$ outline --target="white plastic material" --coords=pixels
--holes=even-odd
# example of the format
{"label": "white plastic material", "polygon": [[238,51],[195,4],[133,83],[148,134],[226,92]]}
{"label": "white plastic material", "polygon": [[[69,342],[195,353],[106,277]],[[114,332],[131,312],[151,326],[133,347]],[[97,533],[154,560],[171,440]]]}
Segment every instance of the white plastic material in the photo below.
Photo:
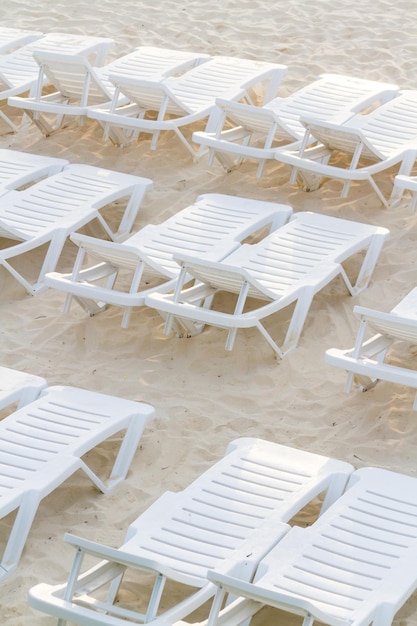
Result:
{"label": "white plastic material", "polygon": [[[64,311],[69,311],[72,296],[90,315],[100,312],[108,303],[125,308],[121,327],[127,327],[133,307],[144,306],[146,294],[156,289],[146,284],[150,278],[157,278],[161,283],[158,289],[163,292],[170,291],[175,287],[181,268],[173,259],[174,255],[187,253],[209,260],[219,261],[236,249],[245,238],[266,226],[273,230],[286,222],[292,214],[291,207],[281,204],[218,194],[206,194],[198,197],[194,203],[158,225],[147,225],[120,244],[76,234],[70,237],[80,248],[72,273],[67,274],[52,272],[45,275],[45,285],[68,293]],[[118,275],[123,270],[129,270],[131,277],[130,289],[124,291],[116,282]],[[84,258],[90,259],[89,264],[84,268]]]}
{"label": "white plastic material", "polygon": [[[65,537],[76,549],[74,565],[66,585],[40,584],[30,591],[30,605],[48,614],[85,626],[101,625],[123,626],[156,620],[165,582],[169,579],[198,589],[162,613],[162,623],[170,624],[191,613],[211,598],[216,589],[206,578],[208,569],[227,566],[244,580],[251,580],[259,561],[288,530],[286,523],[305,505],[321,492],[328,492],[323,504],[323,511],[342,493],[352,468],[349,464],[259,439],[243,438],[231,442],[225,456],[180,493],[167,492],[132,523],[120,548],[115,549],[69,535]],[[155,575],[155,584],[145,613],[124,608],[122,602],[114,603],[126,568],[135,568]],[[82,558],[86,554],[98,557],[99,563],[81,575]],[[104,584],[109,584],[109,592],[99,599],[94,592]],[[141,593],[137,587],[134,594]]]}
{"label": "white plastic material", "polygon": [[[16,568],[40,501],[76,471],[81,468],[103,494],[110,491],[125,478],[145,426],[153,418],[154,410],[150,405],[71,387],[53,386],[43,391],[38,399],[24,406],[0,421],[0,514],[2,518],[16,510],[16,515],[0,565],[0,580]],[[104,480],[94,473],[82,458],[91,449],[122,430],[126,431],[109,478]]]}
{"label": "white plastic material", "polygon": [[[152,180],[92,166],[72,164],[64,167],[62,171],[39,182],[21,191],[11,191],[3,196],[0,208],[0,236],[20,242],[0,250],[0,263],[32,294],[45,290],[44,275],[55,268],[65,242],[69,234],[95,219],[99,221],[106,234],[113,239],[124,238],[131,230],[141,203],[146,191],[152,187]],[[45,243],[49,244],[38,277],[34,282],[22,275],[10,260],[35,248],[39,247]],[[128,198],[124,213],[117,229],[113,229],[110,223],[105,220],[100,210],[114,201]]]}
{"label": "white plastic material", "polygon": [[[396,340],[404,341],[412,345],[417,344],[417,288],[414,288],[407,296],[388,313],[363,307],[354,306],[354,313],[361,320],[354,348],[348,349],[341,349],[331,348],[326,351],[325,360],[328,364],[344,369],[348,374],[345,388],[346,392],[350,392],[354,383],[364,391],[372,387],[380,380],[408,386],[417,390],[417,371],[387,362],[387,351]],[[417,395],[413,407],[417,411]]]}
{"label": "white plastic material", "polygon": [[[291,221],[254,245],[244,245],[222,261],[217,263],[184,256],[176,257],[183,269],[182,276],[190,275],[198,282],[188,290],[180,279],[173,294],[150,293],[145,300],[146,305],[159,311],[167,319],[166,334],[173,328],[180,334],[191,335],[201,331],[203,325],[208,324],[229,330],[225,349],[232,350],[238,328],[255,327],[259,330],[279,358],[296,348],[314,295],[338,275],[343,279],[350,294],[355,295],[367,287],[380,253],[383,243],[389,232],[384,228],[314,213],[300,212],[293,215]],[[295,306],[283,344],[279,346],[261,321],[291,304]],[[230,313],[214,307],[213,298],[215,294],[221,290],[238,295],[234,311]],[[367,251],[354,284],[349,280],[342,263],[360,251]],[[254,298],[260,302],[244,310],[248,298]]]}

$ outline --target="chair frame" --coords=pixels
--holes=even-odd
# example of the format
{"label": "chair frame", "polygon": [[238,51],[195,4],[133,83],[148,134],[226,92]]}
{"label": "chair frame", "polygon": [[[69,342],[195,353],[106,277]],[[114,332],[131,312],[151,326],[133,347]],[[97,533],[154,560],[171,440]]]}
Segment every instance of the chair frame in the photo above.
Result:
{"label": "chair frame", "polygon": [[[325,360],[328,364],[345,369],[348,375],[345,386],[345,392],[349,394],[354,384],[363,392],[375,386],[379,379],[396,384],[406,385],[417,391],[417,371],[385,362],[389,348],[397,340],[417,344],[417,318],[416,314],[417,294],[417,288],[415,288],[388,313],[358,306],[354,307],[353,312],[361,320],[354,348],[345,350],[333,348],[326,351]],[[417,393],[412,408],[417,411]]]}
{"label": "chair frame", "polygon": [[[62,128],[67,117],[77,117],[79,125],[82,126],[87,116],[88,107],[111,101],[117,88],[108,77],[115,73],[126,78],[133,76],[157,80],[174,74],[178,74],[209,59],[207,55],[146,46],[142,46],[104,66],[96,67],[90,63],[86,56],[45,51],[35,51],[33,56],[40,68],[36,88],[27,96],[16,96],[8,99],[8,105],[24,110],[25,114],[35,123],[43,134],[48,136]],[[127,104],[128,100],[121,94],[117,105]],[[51,85],[55,86],[56,91],[51,92]]]}
{"label": "chair frame", "polygon": [[[298,149],[293,151],[290,147],[277,148],[275,152],[276,160],[292,167],[290,181],[291,185],[297,182],[307,191],[312,191],[318,188],[323,178],[328,177],[343,181],[342,198],[347,198],[352,181],[368,181],[384,207],[388,208],[397,205],[400,197],[399,188],[393,187],[390,198],[386,198],[375,179],[376,175],[394,166],[399,166],[398,173],[401,177],[409,175],[417,157],[417,133],[415,129],[417,116],[417,90],[402,91],[393,99],[366,115],[356,115],[348,123],[342,124],[305,118],[301,119],[306,127],[306,134]],[[346,167],[329,164],[332,155],[340,151],[350,155],[350,164]],[[311,145],[311,135],[318,141]]]}
{"label": "chair frame", "polygon": [[[1,99],[4,103],[11,97],[18,96],[36,89],[39,77],[39,67],[34,58],[34,51],[39,50],[54,50],[60,52],[66,52],[82,54],[89,57],[96,66],[103,65],[109,49],[114,43],[113,39],[99,37],[75,35],[60,33],[50,33],[24,46],[5,56],[0,58],[0,82],[3,88],[0,93]],[[19,128],[7,114],[2,109],[0,117],[8,126],[8,132],[18,132]]]}
{"label": "chair frame", "polygon": [[[145,306],[145,297],[156,289],[160,292],[170,292],[175,287],[181,269],[173,259],[173,255],[191,251],[205,258],[219,260],[237,248],[244,239],[267,227],[271,232],[285,223],[292,215],[292,208],[287,205],[219,194],[203,194],[192,204],[160,224],[148,225],[121,243],[105,241],[79,234],[73,234],[69,237],[79,248],[73,271],[67,274],[53,272],[45,274],[45,284],[49,287],[64,291],[67,295],[63,311],[68,312],[73,298],[91,316],[104,310],[109,303],[124,308],[121,328],[127,328],[134,307]],[[122,269],[131,273],[131,282],[128,290],[123,290],[116,281]],[[147,285],[148,280],[161,282],[158,287]],[[83,262],[87,256],[89,264]]]}
{"label": "chair frame", "polygon": [[[236,626],[248,620],[264,606],[271,606],[286,612],[304,617],[303,626],[311,626],[316,621],[332,626],[390,626],[398,610],[417,588],[417,578],[414,565],[417,557],[416,478],[376,468],[361,468],[352,474],[344,494],[319,518],[309,528],[287,527],[288,531],[260,564],[253,583],[242,580],[233,572],[209,572],[208,577],[218,588],[209,618],[198,626]],[[232,594],[232,601],[222,610],[227,594]]]}
{"label": "chair frame", "polygon": [[[277,444],[251,438],[241,438],[230,443],[225,456],[181,492],[166,492],[128,528],[124,543],[117,549],[69,535],[64,538],[77,550],[67,584],[54,586],[45,584],[38,585],[30,591],[29,602],[31,606],[59,618],[61,626],[65,625],[65,620],[89,626],[158,622],[171,623],[189,614],[212,597],[215,587],[206,579],[207,563],[230,562],[245,580],[251,580],[258,562],[282,536],[282,521],[287,521],[305,505],[321,493],[326,492],[322,507],[323,512],[342,493],[352,469],[349,464]],[[142,613],[114,603],[124,574],[127,567],[154,574],[155,582],[146,612]],[[158,615],[162,593],[166,580],[173,580],[193,588],[190,595]],[[80,575],[84,555],[95,556],[100,561]],[[94,591],[109,582],[107,598],[102,601],[94,597]]]}
{"label": "chair frame", "polygon": [[[335,74],[323,74],[310,84],[285,97],[277,97],[261,107],[216,98],[216,104],[223,114],[214,133],[198,131],[193,134],[193,141],[201,146],[199,154],[202,155],[209,151],[208,164],[210,168],[215,156],[228,171],[239,166],[245,158],[253,159],[259,162],[256,177],[261,178],[267,160],[274,160],[276,148],[285,145],[287,150],[296,150],[305,136],[305,127],[300,120],[306,115],[317,120],[334,120],[341,124],[348,122],[353,115],[371,106],[376,106],[389,100],[398,94],[399,88],[395,85]],[[310,134],[309,141],[314,144],[315,139]]]}
{"label": "chair frame", "polygon": [[[96,487],[103,493],[108,493],[124,480],[134,456],[145,426],[154,416],[154,409],[151,405],[118,398],[105,394],[64,386],[54,386],[43,390],[38,398],[7,416],[0,421],[0,454],[2,459],[1,474],[0,512],[2,518],[15,511],[15,517],[0,564],[0,581],[16,569],[34,518],[41,500],[79,469],[83,470]],[[122,431],[126,431],[109,477],[105,480],[96,474],[82,457],[89,451],[108,438]]]}
{"label": "chair frame", "polygon": [[[252,246],[245,245],[218,263],[203,261],[191,256],[175,257],[182,268],[175,290],[172,294],[151,293],[145,300],[146,305],[157,310],[166,320],[165,330],[166,335],[174,330],[178,336],[192,336],[201,332],[206,323],[228,331],[225,349],[232,351],[238,329],[254,327],[258,329],[278,358],[282,359],[286,354],[296,348],[314,295],[336,277],[340,275],[351,296],[356,295],[367,287],[389,230],[382,228],[308,212],[295,213],[290,222]],[[275,340],[261,321],[292,304],[295,306],[284,340],[280,346]],[[343,266],[344,262],[353,255],[363,250],[367,250],[354,284],[349,278]],[[230,313],[215,308],[213,304],[214,295],[221,291],[237,295],[234,311]],[[185,276],[194,276],[195,285],[189,288],[184,285]],[[255,305],[244,310],[249,298],[255,298]]]}
{"label": "chair frame", "polygon": [[[131,230],[145,194],[154,185],[149,179],[92,166],[71,164],[64,167],[60,172],[41,181],[22,191],[11,191],[2,197],[2,207],[0,213],[0,236],[19,242],[0,250],[0,262],[29,293],[33,295],[44,291],[46,287],[44,280],[45,274],[54,270],[57,264],[66,240],[71,233],[96,219],[107,237],[114,240],[124,239]],[[43,260],[38,276],[35,280],[27,278],[9,261],[44,244],[48,244],[48,248]],[[127,199],[127,204],[117,229],[113,229],[101,212],[104,207],[117,200]]]}
{"label": "chair frame", "polygon": [[[194,158],[196,154],[195,147],[185,135],[182,129],[196,122],[206,121],[206,129],[208,133],[216,128],[220,111],[216,106],[215,99],[219,96],[251,102],[250,90],[263,83],[269,84],[264,93],[265,103],[274,97],[279,84],[287,70],[287,66],[230,57],[215,56],[177,78],[171,77],[158,81],[127,78],[117,74],[110,74],[109,78],[117,86],[112,102],[88,108],[87,116],[97,121],[104,129],[103,138],[121,146],[137,140],[141,133],[152,134],[150,149],[156,149],[161,131],[173,131]],[[129,104],[119,106],[121,93],[129,99]],[[157,111],[157,119],[146,119],[146,114],[150,111]],[[211,92],[205,87],[203,80],[207,82]]]}

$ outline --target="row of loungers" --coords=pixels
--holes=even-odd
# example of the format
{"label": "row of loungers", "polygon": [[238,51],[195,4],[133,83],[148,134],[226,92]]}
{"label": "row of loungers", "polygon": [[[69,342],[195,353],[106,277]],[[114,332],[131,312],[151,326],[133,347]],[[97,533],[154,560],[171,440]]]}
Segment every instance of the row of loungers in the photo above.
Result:
{"label": "row of loungers", "polygon": [[[376,468],[356,469],[347,463],[258,439],[242,438],[229,443],[225,456],[180,493],[166,492],[128,527],[123,544],[116,549],[67,534],[64,539],[75,548],[74,564],[66,584],[39,583],[29,591],[29,605],[49,615],[81,625],[178,624],[209,601],[206,618],[198,624],[239,626],[266,606],[303,616],[305,626],[317,621],[334,626],[387,625],[417,587],[415,561],[417,554],[416,478]],[[51,286],[67,293],[66,309],[73,298],[93,315],[112,303],[125,309],[122,325],[127,327],[132,307],[147,305],[159,311],[166,320],[165,330],[191,336],[210,323],[228,330],[227,349],[232,349],[237,329],[256,326],[279,358],[296,347],[314,294],[339,275],[352,296],[360,293],[368,284],[389,231],[383,228],[314,213],[296,213],[287,205],[208,193],[160,225],[150,225],[131,235],[140,204],[153,183],[149,179],[5,150],[0,157],[0,176],[3,207],[0,217],[0,235],[19,242],[1,251],[3,265],[34,295]],[[0,367],[0,410],[18,404],[0,423],[1,472],[0,517],[17,512],[0,565],[0,580],[17,568],[39,502],[78,469],[83,469],[98,489],[106,494],[126,477],[144,429],[154,416],[153,406],[67,386],[48,387],[44,378]],[[338,105],[338,121],[329,113],[319,120],[289,117],[300,136],[286,135],[283,159],[312,186],[304,160],[311,161],[313,177],[333,173],[328,161],[334,151],[352,150],[354,177],[338,176],[350,180],[369,179],[383,203],[387,202],[374,182],[373,173],[402,162],[391,204],[398,201],[404,187],[416,192],[416,181],[408,175],[415,160],[413,120],[414,92],[400,92],[393,86],[376,87],[367,81],[356,81],[355,88],[365,89],[360,108],[352,103],[352,79],[325,75],[313,86],[323,93],[340,80],[340,95],[350,80],[348,104]],[[210,148],[210,158],[220,155],[227,168],[228,141],[234,146],[228,153],[260,160],[259,175],[267,158],[279,159],[272,145],[277,136],[276,110],[292,104],[272,97],[284,68],[257,68],[257,77],[271,80],[264,107],[254,106],[249,97],[254,67],[242,60],[240,95],[210,104],[206,131],[193,134],[193,141]],[[349,371],[346,391],[356,382],[365,390],[381,379],[417,387],[416,373],[383,362],[394,339],[416,342],[416,289],[412,290],[389,314],[360,307],[354,309],[362,324],[353,350],[327,350],[326,361]],[[142,81],[138,92],[159,90],[159,106],[182,122],[149,124],[137,102],[107,74],[117,91],[117,107],[126,107],[139,124],[116,124],[122,135],[104,120],[106,136],[118,142],[150,128],[155,146],[160,130],[174,130],[194,154],[194,149],[178,128],[202,118],[173,106],[176,81]],[[121,430],[126,431],[108,481],[101,480],[83,460],[84,454]],[[155,582],[144,611],[136,609],[143,596],[123,606],[123,584],[131,585],[132,569],[154,576]],[[31,284],[9,261],[45,243],[50,244],[37,280]],[[368,134],[375,120],[384,122],[385,139],[399,111],[410,133],[406,150],[398,133],[387,157],[379,138]],[[260,320],[295,302],[294,312],[282,344],[277,344]],[[54,272],[68,235],[80,250],[71,274]],[[321,513],[310,527],[301,529],[294,518],[301,509],[318,498],[322,501]],[[127,197],[125,212],[116,228],[103,218],[102,208]],[[65,57],[88,68],[87,48],[80,54],[43,53],[62,70]],[[184,599],[166,608],[164,584],[172,580],[185,588]],[[215,295],[222,290],[237,295],[233,314],[214,309]],[[110,242],[74,232],[92,220],[98,220]],[[354,281],[345,271],[343,262],[365,251],[363,262]],[[227,73],[236,60],[199,58],[198,63]],[[260,152],[248,145],[254,131],[246,119],[269,137]],[[128,269],[133,277],[127,292],[115,287],[118,274]],[[368,115],[357,115],[359,109],[380,99],[387,101]],[[250,245],[241,242],[267,226],[271,232]],[[377,168],[356,168],[362,156],[371,159],[381,160]],[[145,269],[160,283],[141,290]],[[311,85],[292,97],[294,102],[311,99]],[[185,62],[179,70],[193,79],[200,74]],[[224,131],[224,119],[233,120],[240,126]],[[98,563],[83,571],[84,555]],[[87,256],[96,260],[95,266],[83,266]],[[54,111],[61,127],[65,113]],[[40,57],[32,55],[48,77]],[[30,116],[42,128],[37,111]],[[366,340],[368,327],[375,335]]]}
{"label": "row of loungers", "polygon": [[[398,610],[417,587],[415,560],[417,553],[417,478],[375,468],[356,469],[348,463],[260,439],[242,438],[230,442],[225,455],[180,493],[165,492],[129,526],[122,546],[113,548],[67,534],[64,539],[75,548],[74,564],[66,584],[39,583],[29,591],[29,605],[47,614],[82,625],[177,624],[213,598],[207,624],[239,625],[267,605],[304,617],[307,625],[316,620],[333,626],[388,625]],[[69,387],[49,387],[42,378],[1,367],[0,407],[4,408],[17,401],[20,405],[0,422],[1,455],[9,460],[1,474],[0,517],[18,510],[1,563],[1,578],[6,578],[16,567],[40,501],[80,467],[101,491],[109,491],[125,478],[145,426],[155,415],[151,405]],[[80,458],[84,453],[121,429],[126,430],[109,482],[104,484]],[[124,603],[123,585],[132,585],[131,570],[141,571],[156,579],[144,612],[136,610],[147,594],[137,581],[134,602]],[[320,516],[306,529],[297,524],[296,514],[311,502],[321,502]],[[175,581],[184,589],[184,597],[172,606],[165,605],[164,582]],[[98,562],[84,571],[83,556]]]}
{"label": "row of loungers", "polygon": [[[326,74],[286,97],[276,95],[288,68],[282,64],[143,46],[104,65],[111,40],[51,34],[39,38],[0,59],[0,72],[5,83],[1,98],[13,108],[23,110],[46,135],[64,126],[66,118],[93,119],[104,128],[104,138],[121,145],[134,141],[142,134],[151,135],[151,148],[156,148],[160,132],[173,131],[196,160],[208,154],[209,166],[217,157],[228,170],[247,158],[259,161],[257,176],[261,175],[267,161],[284,163],[291,168],[291,182],[299,181],[308,190],[316,189],[324,177],[343,180],[342,196],[346,198],[352,181],[368,181],[385,207],[400,202],[403,187],[399,182],[387,200],[374,176],[394,166],[400,166],[400,176],[409,176],[417,155],[417,91],[402,90],[396,85],[349,76]],[[196,123],[205,123],[205,128],[191,133],[186,129]],[[18,128],[2,111],[2,117],[13,131]],[[342,152],[349,157],[347,166],[341,165],[338,158]]]}
{"label": "row of loungers", "polygon": [[[121,306],[125,311],[122,325],[127,326],[132,307],[147,305],[160,311],[167,319],[167,334],[173,327],[181,334],[196,334],[206,322],[229,329],[226,349],[232,349],[237,328],[257,327],[278,357],[282,357],[297,345],[313,296],[337,276],[341,276],[350,294],[355,295],[367,287],[388,233],[388,229],[315,213],[295,212],[287,205],[217,194],[205,194],[161,224],[148,225],[134,234],[130,233],[143,198],[152,185],[151,180],[91,166],[34,158],[32,173],[45,173],[50,166],[54,172],[20,191],[10,188],[24,179],[27,184],[32,156],[2,152],[4,190],[0,211],[0,232],[3,237],[19,243],[0,249],[0,261],[31,294],[38,294],[50,286],[68,293],[67,308],[72,297],[93,315],[109,303]],[[262,324],[262,319],[292,304],[297,304],[283,342],[276,342]],[[16,257],[48,244],[36,282],[31,282],[12,264]],[[54,271],[68,236],[80,248],[72,271],[62,275]],[[104,219],[102,209],[126,197],[128,201],[117,229]],[[215,293],[224,290],[237,295],[236,307],[232,314],[215,309]],[[74,232],[94,220],[98,221],[111,242]],[[365,251],[358,275],[352,279],[344,269],[344,261]],[[115,281],[126,270],[130,273],[131,281],[126,291]],[[243,241],[266,228],[270,229],[270,234],[249,245]],[[13,156],[20,169],[6,176]],[[157,278],[157,284],[149,286],[149,274]],[[252,300],[260,304],[252,307]]]}
{"label": "row of loungers", "polygon": [[[188,336],[199,333],[207,323],[228,330],[226,349],[232,350],[238,328],[257,327],[279,359],[296,348],[314,295],[337,276],[342,278],[349,293],[354,296],[367,287],[388,234],[384,228],[310,212],[295,212],[287,205],[218,194],[202,194],[192,204],[158,225],[149,224],[136,233],[131,232],[143,198],[152,186],[152,180],[85,165],[72,165],[63,160],[5,150],[0,153],[1,208],[0,227],[3,238],[18,242],[0,250],[0,262],[34,295],[50,287],[66,294],[65,311],[74,300],[93,316],[111,305],[123,308],[122,326],[127,327],[133,308],[148,306],[160,312],[166,321],[165,332]],[[329,351],[326,357],[328,361],[352,372],[346,389],[355,381],[365,388],[380,378],[417,386],[413,373],[389,367],[383,362],[393,337],[415,339],[413,292],[387,315],[390,325],[383,328],[374,311],[356,308],[354,312],[365,319],[354,351]],[[11,264],[14,258],[49,243],[37,280],[31,283]],[[284,339],[274,339],[262,324],[262,320],[296,303]],[[72,272],[64,273],[54,271],[68,236],[79,249]],[[126,208],[116,230],[104,218],[100,209],[127,197]],[[93,220],[98,220],[109,241],[74,232]],[[362,266],[355,278],[348,276],[344,268],[345,261],[365,251]],[[230,312],[217,307],[216,294],[225,291],[236,297],[235,309]],[[365,334],[365,326],[378,331],[386,339],[369,341]],[[250,244],[241,242],[258,233],[258,240]],[[266,227],[269,235],[259,237]],[[26,185],[22,192],[13,188]]]}

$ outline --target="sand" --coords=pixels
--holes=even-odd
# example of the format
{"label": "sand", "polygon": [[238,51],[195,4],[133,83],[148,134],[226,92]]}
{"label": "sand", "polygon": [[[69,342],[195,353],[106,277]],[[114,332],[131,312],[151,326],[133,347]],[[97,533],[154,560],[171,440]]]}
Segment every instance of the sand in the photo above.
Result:
{"label": "sand", "polygon": [[[156,407],[156,419],[145,433],[126,482],[109,496],[100,496],[80,472],[42,502],[17,571],[0,586],[0,615],[7,626],[51,625],[55,621],[31,609],[27,603],[28,588],[39,582],[64,581],[74,552],[62,542],[65,531],[117,546],[121,541],[128,524],[166,489],[180,490],[223,454],[229,441],[241,435],[259,437],[349,461],[356,467],[378,466],[416,476],[417,420],[412,408],[414,393],[406,387],[382,383],[366,393],[344,394],[345,373],[324,363],[324,350],[330,347],[351,347],[358,327],[351,311],[355,303],[390,310],[415,284],[416,215],[409,212],[407,197],[396,210],[385,210],[367,184],[354,185],[347,200],[340,199],[341,184],[332,180],[311,194],[289,185],[286,167],[269,163],[261,181],[255,178],[256,164],[249,161],[228,175],[217,162],[209,171],[205,159],[196,164],[173,135],[163,135],[156,151],[151,153],[148,140],[122,149],[103,142],[101,129],[92,122],[80,129],[75,123],[46,139],[33,124],[15,135],[0,135],[0,147],[63,157],[75,163],[89,163],[152,178],[155,186],[144,201],[135,227],[159,221],[186,206],[202,193],[218,192],[289,203],[295,211],[310,210],[385,226],[391,231],[368,289],[353,300],[338,279],[315,298],[298,348],[279,363],[256,330],[239,332],[233,353],[224,352],[225,332],[211,327],[190,340],[164,336],[162,319],[153,310],[135,310],[128,330],[120,329],[121,311],[114,307],[91,319],[75,304],[68,315],[62,312],[64,295],[52,290],[33,298],[1,267],[0,336],[1,364],[44,376],[50,384],[69,384],[151,403]],[[279,91],[286,95],[327,71],[396,83],[403,88],[415,88],[415,61],[417,57],[416,9],[413,0],[314,1],[227,0],[176,2],[166,1],[104,0],[99,2],[52,0],[32,2],[3,0],[0,10],[0,23],[47,32],[60,31],[111,37],[116,41],[109,58],[115,58],[139,45],[156,45],[284,63],[289,69]],[[417,625],[417,597],[413,597],[397,615],[395,625]],[[399,347],[398,358],[413,364],[416,350]],[[388,194],[396,170],[380,175],[382,186]],[[102,447],[98,461],[104,466],[112,445]],[[285,312],[273,320],[278,333],[287,319]],[[262,623],[273,623],[267,611]]]}

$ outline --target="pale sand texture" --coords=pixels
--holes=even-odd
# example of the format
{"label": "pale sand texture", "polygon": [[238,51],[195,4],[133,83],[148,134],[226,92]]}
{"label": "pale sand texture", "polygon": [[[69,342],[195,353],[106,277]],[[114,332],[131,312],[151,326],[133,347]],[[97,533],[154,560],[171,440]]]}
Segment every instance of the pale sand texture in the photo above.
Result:
{"label": "pale sand texture", "polygon": [[[80,129],[74,124],[46,140],[34,126],[14,136],[2,135],[0,146],[63,157],[75,162],[96,164],[153,178],[154,190],[146,197],[136,225],[161,220],[193,201],[199,193],[220,192],[288,203],[296,210],[311,210],[386,226],[392,231],[368,290],[355,299],[348,297],[339,279],[315,298],[298,349],[279,364],[257,331],[239,332],[233,353],[224,352],[225,333],[212,327],[190,341],[164,337],[162,320],[152,310],[136,310],[128,330],[120,330],[121,311],[114,307],[91,319],[75,304],[68,315],[62,314],[63,295],[50,291],[33,299],[1,268],[0,339],[3,364],[44,376],[50,384],[65,383],[150,402],[156,406],[157,420],[147,430],[126,482],[111,496],[100,496],[81,473],[76,475],[41,504],[17,572],[0,586],[0,615],[7,626],[51,625],[55,621],[27,607],[27,590],[38,581],[64,581],[74,552],[62,542],[66,531],[118,546],[129,523],[165,489],[179,490],[222,455],[230,439],[243,435],[260,437],[343,459],[358,467],[372,464],[416,476],[417,420],[412,408],[413,392],[404,387],[381,383],[367,393],[343,394],[344,372],[324,365],[323,354],[327,347],[351,347],[358,326],[351,313],[355,303],[390,310],[416,283],[417,216],[409,213],[406,198],[397,210],[384,210],[366,184],[354,185],[348,200],[340,200],[340,182],[327,182],[321,190],[308,194],[289,186],[287,168],[269,164],[261,181],[255,179],[256,164],[249,162],[227,175],[218,163],[208,172],[205,160],[195,165],[174,136],[162,136],[157,152],[150,152],[148,140],[123,150],[102,142],[100,127],[90,123]],[[0,10],[0,23],[45,31],[62,31],[111,37],[117,42],[110,55],[114,58],[138,45],[155,45],[281,62],[290,68],[279,93],[287,94],[326,71],[398,83],[403,88],[417,88],[415,73],[417,54],[416,1],[369,0],[333,2],[329,0],[276,2],[271,0],[192,0],[188,2],[116,0],[40,0],[36,3],[3,0]],[[396,626],[417,625],[416,596],[403,607],[395,621]],[[413,363],[417,350],[399,349],[400,358]],[[395,171],[381,176],[388,194]],[[277,332],[288,317],[284,311],[273,322]],[[275,623],[267,610],[256,623]],[[99,461],[105,466],[108,448],[103,448]]]}

